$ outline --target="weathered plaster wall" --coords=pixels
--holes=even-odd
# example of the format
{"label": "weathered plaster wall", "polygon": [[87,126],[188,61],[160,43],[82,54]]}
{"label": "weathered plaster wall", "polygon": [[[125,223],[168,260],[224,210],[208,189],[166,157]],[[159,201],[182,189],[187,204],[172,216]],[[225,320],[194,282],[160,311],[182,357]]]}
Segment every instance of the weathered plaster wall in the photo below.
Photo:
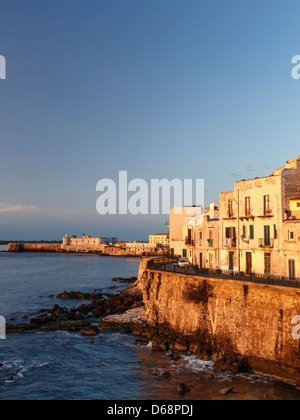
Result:
{"label": "weathered plaster wall", "polygon": [[145,304],[145,319],[148,324],[165,332],[169,331],[190,340],[190,349],[194,351],[201,347],[225,354],[239,354],[247,357],[251,367],[257,372],[268,374],[291,381],[296,382],[300,371],[300,343],[292,337],[292,331],[295,326],[292,322],[293,317],[300,314],[300,290],[296,289],[258,285],[244,282],[215,279],[206,279],[162,272],[147,270],[144,275],[140,276]]}

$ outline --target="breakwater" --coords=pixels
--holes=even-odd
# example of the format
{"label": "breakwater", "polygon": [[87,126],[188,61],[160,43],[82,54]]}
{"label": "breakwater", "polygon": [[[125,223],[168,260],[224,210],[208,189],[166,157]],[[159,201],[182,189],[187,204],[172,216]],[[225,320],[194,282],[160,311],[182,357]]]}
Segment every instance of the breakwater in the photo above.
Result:
{"label": "breakwater", "polygon": [[[142,250],[138,250],[126,247],[112,246],[108,246],[104,244],[96,245],[92,246],[82,245],[84,246],[77,245],[75,246],[59,243],[11,243],[8,246],[8,252],[12,252],[47,253],[73,253],[92,254],[96,254],[108,256],[123,257],[140,257],[145,256],[145,252]],[[149,250],[149,254],[153,256],[162,256],[167,254],[169,250],[163,249],[159,249],[153,248],[153,251]]]}
{"label": "breakwater", "polygon": [[141,263],[140,278],[140,286],[142,290],[145,307],[144,322],[152,333],[152,338],[155,346],[164,350],[173,350],[191,351],[201,359],[214,361],[219,368],[239,371],[246,367],[252,371],[276,377],[299,385],[300,371],[300,342],[292,336],[296,326],[292,322],[295,316],[300,315],[300,289],[295,289],[268,285],[254,284],[240,281],[220,279],[210,279],[175,273],[171,273],[147,268],[147,259]]}

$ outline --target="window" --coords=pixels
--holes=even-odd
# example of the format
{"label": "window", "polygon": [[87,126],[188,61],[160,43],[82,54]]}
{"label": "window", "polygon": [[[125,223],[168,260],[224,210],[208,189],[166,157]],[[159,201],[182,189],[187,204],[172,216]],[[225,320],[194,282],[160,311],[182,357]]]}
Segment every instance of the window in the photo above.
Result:
{"label": "window", "polygon": [[199,233],[199,245],[202,246],[203,244],[203,233],[201,230]]}
{"label": "window", "polygon": [[296,276],[296,267],[295,260],[291,260],[293,259],[289,260],[289,279],[291,280],[295,280]]}
{"label": "window", "polygon": [[246,197],[245,200],[245,215],[246,217],[250,217],[251,215],[251,201],[250,197]]}
{"label": "window", "polygon": [[208,245],[209,247],[213,247],[213,231],[211,230],[210,229],[209,234]]}
{"label": "window", "polygon": [[294,241],[295,235],[294,236],[294,231],[289,231],[289,241]]}
{"label": "window", "polygon": [[247,233],[245,224],[242,229],[242,234],[243,238],[246,238],[246,233]]}
{"label": "window", "polygon": [[266,246],[270,246],[271,244],[271,243],[270,226],[264,226],[264,245]]}
{"label": "window", "polygon": [[228,203],[228,216],[229,218],[233,217],[233,200],[229,200]]}
{"label": "window", "polygon": [[183,253],[183,258],[186,258],[187,256],[187,249],[183,249],[182,255]]}
{"label": "window", "polygon": [[269,215],[271,213],[270,208],[270,197],[269,195],[265,195],[264,198],[264,215]]}
{"label": "window", "polygon": [[227,240],[228,239],[236,239],[236,228],[234,227],[227,227],[226,230],[225,235]]}
{"label": "window", "polygon": [[250,225],[250,239],[253,240],[254,238],[254,225]]}

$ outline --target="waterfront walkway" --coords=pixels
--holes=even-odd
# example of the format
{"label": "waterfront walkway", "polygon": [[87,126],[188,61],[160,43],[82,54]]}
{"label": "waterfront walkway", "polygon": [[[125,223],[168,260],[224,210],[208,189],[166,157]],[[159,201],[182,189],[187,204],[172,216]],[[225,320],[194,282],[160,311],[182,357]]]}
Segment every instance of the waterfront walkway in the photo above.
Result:
{"label": "waterfront walkway", "polygon": [[199,269],[192,267],[186,267],[182,268],[177,266],[177,259],[165,258],[156,258],[148,262],[147,268],[151,270],[163,271],[172,273],[176,273],[184,275],[204,277],[205,278],[214,278],[232,280],[252,283],[269,285],[300,289],[300,280],[297,279],[293,280],[280,276],[269,276],[256,274],[246,275],[242,273],[236,273],[232,271],[228,271],[203,269]]}

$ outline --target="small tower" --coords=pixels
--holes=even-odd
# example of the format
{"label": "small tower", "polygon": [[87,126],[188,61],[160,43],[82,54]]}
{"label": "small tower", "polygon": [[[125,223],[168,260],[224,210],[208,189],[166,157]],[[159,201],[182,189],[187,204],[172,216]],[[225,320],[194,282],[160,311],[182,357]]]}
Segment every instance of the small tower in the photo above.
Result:
{"label": "small tower", "polygon": [[68,246],[70,245],[70,239],[67,233],[63,239],[63,245]]}

